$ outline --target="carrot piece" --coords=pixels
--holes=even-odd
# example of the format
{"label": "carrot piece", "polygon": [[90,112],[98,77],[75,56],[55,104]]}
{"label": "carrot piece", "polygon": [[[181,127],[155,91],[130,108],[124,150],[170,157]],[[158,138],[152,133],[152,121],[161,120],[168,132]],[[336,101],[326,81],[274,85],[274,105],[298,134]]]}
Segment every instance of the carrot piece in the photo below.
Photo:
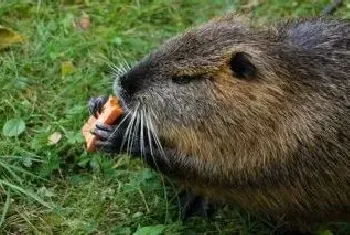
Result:
{"label": "carrot piece", "polygon": [[101,122],[105,124],[111,125],[115,123],[116,122],[118,118],[123,112],[122,108],[120,107],[118,98],[115,96],[109,96],[109,98],[107,101],[104,105],[100,114],[97,114],[98,118],[96,119],[93,114],[90,116],[88,120],[84,125],[82,129],[82,132],[85,138],[86,142],[86,151],[89,152],[94,152],[96,151],[96,147],[95,144],[97,139],[98,141],[98,136],[91,134],[90,131],[91,130],[95,127],[97,122]]}

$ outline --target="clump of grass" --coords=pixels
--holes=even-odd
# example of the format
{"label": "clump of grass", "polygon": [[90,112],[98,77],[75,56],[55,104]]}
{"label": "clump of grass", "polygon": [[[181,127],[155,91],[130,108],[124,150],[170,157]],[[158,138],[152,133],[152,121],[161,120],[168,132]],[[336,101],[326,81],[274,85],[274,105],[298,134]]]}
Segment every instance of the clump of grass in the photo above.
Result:
{"label": "clump of grass", "polygon": [[[267,21],[285,16],[317,15],[329,1],[287,1],[277,0],[265,2],[253,1],[205,1],[195,0],[173,1],[149,1],[99,0],[81,1],[77,0],[47,1],[26,0],[22,1],[4,1],[0,3],[1,24],[12,27],[28,38],[24,44],[14,46],[0,54],[0,101],[0,127],[13,118],[25,122],[25,131],[16,137],[0,136],[0,204],[2,208],[0,227],[3,233],[48,234],[144,234],[148,231],[167,234],[246,234],[250,233],[269,234],[277,227],[260,218],[256,218],[235,208],[223,208],[212,221],[196,218],[183,223],[179,219],[176,191],[171,185],[164,185],[161,178],[138,161],[123,157],[112,159],[103,154],[87,154],[84,150],[84,139],[79,131],[87,116],[86,103],[89,97],[113,92],[109,64],[118,63],[122,58],[131,63],[138,60],[164,40],[182,31],[187,27],[201,23],[214,16],[233,11],[241,12],[251,12],[257,21]],[[90,17],[90,26],[86,31],[73,26],[85,14]],[[349,17],[349,2],[335,13],[343,17]],[[51,146],[47,140],[55,133],[63,137]],[[339,232],[349,231],[346,226],[340,226]]]}
{"label": "clump of grass", "polygon": [[0,156],[0,188],[1,192],[0,196],[3,200],[2,199],[0,203],[2,210],[0,220],[0,229],[5,221],[7,215],[11,206],[17,198],[23,197],[29,200],[35,201],[45,208],[49,209],[53,208],[51,204],[43,200],[37,193],[33,192],[32,188],[28,187],[28,183],[30,182],[30,179],[38,179],[40,178],[23,168],[19,162],[23,164],[28,166],[34,162],[39,162],[40,160],[34,157],[29,157],[25,158],[17,156]]}

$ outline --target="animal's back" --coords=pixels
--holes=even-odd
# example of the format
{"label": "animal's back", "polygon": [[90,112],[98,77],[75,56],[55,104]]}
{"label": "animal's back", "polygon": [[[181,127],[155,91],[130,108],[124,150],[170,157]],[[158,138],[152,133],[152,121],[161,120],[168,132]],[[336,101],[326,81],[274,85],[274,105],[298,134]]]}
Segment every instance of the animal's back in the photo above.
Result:
{"label": "animal's back", "polygon": [[[249,210],[268,214],[302,226],[312,222],[319,222],[331,220],[344,219],[350,212],[350,105],[349,101],[350,77],[350,24],[346,21],[322,19],[308,19],[283,23],[274,29],[278,32],[275,39],[275,46],[270,47],[267,51],[269,57],[278,59],[271,62],[281,80],[288,81],[284,85],[284,90],[288,97],[288,116],[278,118],[283,122],[282,128],[288,129],[288,138],[297,140],[290,145],[288,154],[280,152],[280,159],[271,162],[261,169],[257,169],[253,166],[246,166],[243,185],[233,185],[229,190],[227,186],[210,188],[200,184],[197,188],[198,192],[210,195],[210,197],[222,199],[227,202],[235,203]],[[288,146],[288,139],[280,141]],[[232,172],[232,178],[239,177]]]}
{"label": "animal's back", "polygon": [[[350,107],[349,97],[350,93],[350,25],[348,21],[319,19],[303,20],[289,22],[278,27],[277,42],[283,45],[271,52],[280,58],[282,63],[278,65],[290,71],[289,78],[291,80],[288,86],[293,86],[293,90],[299,87],[300,91],[293,98],[296,112],[304,113],[305,118],[300,119],[300,122],[309,122],[304,131],[308,136],[307,141],[301,140],[295,150],[291,152],[287,162],[278,162],[268,170],[269,175],[276,179],[276,184],[271,184],[266,187],[252,188],[237,194],[231,192],[235,200],[253,210],[262,211],[279,217],[287,214],[287,220],[306,225],[313,221],[344,219],[350,212]],[[303,134],[295,132],[296,135]]]}

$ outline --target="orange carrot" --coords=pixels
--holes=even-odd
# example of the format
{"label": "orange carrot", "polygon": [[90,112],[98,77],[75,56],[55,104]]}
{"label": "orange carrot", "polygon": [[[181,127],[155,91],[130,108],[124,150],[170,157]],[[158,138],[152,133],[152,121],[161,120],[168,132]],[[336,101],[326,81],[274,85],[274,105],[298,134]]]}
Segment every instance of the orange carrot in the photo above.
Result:
{"label": "orange carrot", "polygon": [[102,109],[101,113],[97,114],[97,119],[92,115],[90,116],[88,120],[85,124],[82,129],[82,132],[85,138],[86,142],[86,151],[89,152],[94,152],[96,151],[96,147],[95,144],[97,139],[98,141],[98,136],[91,134],[90,131],[95,127],[97,122],[101,122],[105,124],[111,125],[115,123],[118,118],[123,112],[122,108],[120,107],[118,98],[115,96],[110,96],[108,100],[104,105]]}

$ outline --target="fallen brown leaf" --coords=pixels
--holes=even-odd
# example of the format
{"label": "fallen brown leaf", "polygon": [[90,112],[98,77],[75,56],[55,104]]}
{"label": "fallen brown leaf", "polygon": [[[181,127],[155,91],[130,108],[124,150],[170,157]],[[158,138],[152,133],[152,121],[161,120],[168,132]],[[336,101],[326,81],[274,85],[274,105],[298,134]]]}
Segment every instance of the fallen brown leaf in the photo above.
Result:
{"label": "fallen brown leaf", "polygon": [[84,13],[80,20],[79,24],[81,28],[82,27],[84,29],[88,29],[90,26],[90,19],[89,15],[88,15],[85,13]]}
{"label": "fallen brown leaf", "polygon": [[10,47],[12,44],[22,42],[24,39],[24,37],[18,33],[11,29],[3,26],[0,26],[0,49],[2,49]]}
{"label": "fallen brown leaf", "polygon": [[58,132],[55,132],[49,136],[48,141],[48,145],[54,145],[58,143],[61,139],[62,138],[62,134]]}
{"label": "fallen brown leaf", "polygon": [[61,72],[63,77],[68,74],[73,72],[75,68],[72,61],[63,61],[61,65]]}
{"label": "fallen brown leaf", "polygon": [[87,30],[90,26],[90,19],[89,15],[87,15],[84,11],[83,14],[78,20],[74,22],[74,27],[84,29],[82,30]]}

